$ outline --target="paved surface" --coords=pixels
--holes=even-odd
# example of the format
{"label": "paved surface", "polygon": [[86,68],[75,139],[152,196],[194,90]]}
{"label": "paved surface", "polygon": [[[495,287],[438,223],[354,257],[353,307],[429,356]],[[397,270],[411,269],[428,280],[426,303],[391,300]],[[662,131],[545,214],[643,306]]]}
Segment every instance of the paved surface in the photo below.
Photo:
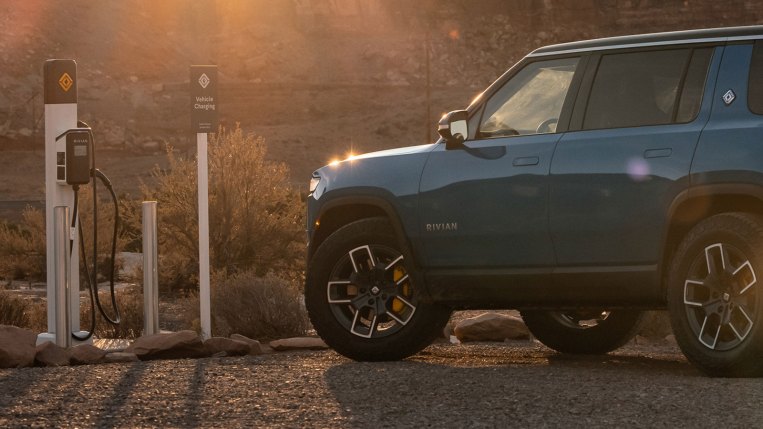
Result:
{"label": "paved surface", "polygon": [[512,344],[434,345],[407,361],[384,363],[355,363],[330,352],[298,352],[251,357],[161,361],[79,367],[0,370],[0,427],[470,427],[716,427],[763,427],[763,379],[710,379],[701,375],[683,359],[674,346],[628,346],[615,354],[601,357],[562,357],[537,344],[516,343]]}

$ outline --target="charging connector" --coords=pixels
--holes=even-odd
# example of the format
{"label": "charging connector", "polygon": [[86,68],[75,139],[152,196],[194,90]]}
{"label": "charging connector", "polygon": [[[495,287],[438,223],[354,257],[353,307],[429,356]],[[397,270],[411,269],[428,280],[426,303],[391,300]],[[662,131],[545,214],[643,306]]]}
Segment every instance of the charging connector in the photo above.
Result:
{"label": "charging connector", "polygon": [[[116,252],[116,243],[119,224],[119,210],[117,198],[109,180],[101,171],[95,168],[95,150],[93,134],[89,126],[82,121],[78,121],[77,128],[68,130],[56,138],[57,160],[57,183],[71,186],[74,193],[74,204],[71,226],[73,230],[78,226],[79,237],[82,238],[82,224],[79,220],[78,203],[80,185],[87,185],[92,179],[93,207],[93,226],[92,239],[93,249],[92,272],[88,266],[88,261],[83,242],[81,248],[81,260],[84,266],[89,288],[91,304],[91,317],[90,330],[84,338],[72,333],[72,337],[79,341],[85,341],[93,335],[95,330],[96,308],[107,322],[116,326],[121,322],[121,316],[116,302],[115,283],[115,271],[114,267]],[[113,318],[108,315],[101,304],[98,293],[97,275],[98,271],[98,196],[96,183],[99,180],[106,186],[112,198],[115,210],[110,263],[110,287],[111,303],[115,314]]]}
{"label": "charging connector", "polygon": [[78,128],[68,130],[56,138],[56,148],[57,156],[56,165],[57,169],[56,178],[58,183],[64,185],[83,185],[89,183],[91,176],[91,163],[92,133],[89,128]]}

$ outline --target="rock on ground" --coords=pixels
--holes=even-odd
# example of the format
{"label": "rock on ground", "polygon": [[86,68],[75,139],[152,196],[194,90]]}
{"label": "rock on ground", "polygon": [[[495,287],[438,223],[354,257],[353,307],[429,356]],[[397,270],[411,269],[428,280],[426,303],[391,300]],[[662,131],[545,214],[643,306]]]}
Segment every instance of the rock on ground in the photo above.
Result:
{"label": "rock on ground", "polygon": [[68,351],[52,342],[46,341],[36,347],[35,364],[39,366],[66,366],[70,364],[70,356]]}
{"label": "rock on ground", "polygon": [[292,338],[282,339],[269,342],[271,347],[277,351],[296,350],[301,349],[316,350],[327,349],[328,347],[322,339],[313,337],[296,337]]}
{"label": "rock on ground", "polygon": [[204,341],[204,346],[208,355],[216,355],[222,352],[224,356],[240,356],[250,354],[250,345],[245,342],[233,339],[222,337],[213,337]]}
{"label": "rock on ground", "polygon": [[4,325],[0,325],[0,368],[28,367],[34,365],[36,350],[37,335],[31,331],[12,326]]}
{"label": "rock on ground", "polygon": [[250,348],[249,355],[258,355],[264,353],[262,346],[259,341],[252,339],[240,334],[234,334],[230,336],[231,339],[247,343]]}
{"label": "rock on ground", "polygon": [[455,334],[459,341],[463,342],[474,341],[503,341],[506,339],[529,339],[529,331],[521,319],[517,317],[495,313],[485,313],[475,317],[463,320],[456,325],[454,329]]}
{"label": "rock on ground", "polygon": [[194,358],[202,357],[207,355],[204,345],[197,333],[190,330],[186,330],[173,333],[163,333],[140,337],[124,351],[136,354],[138,358],[142,360],[163,359]]}
{"label": "rock on ground", "polygon": [[74,365],[85,365],[102,363],[107,352],[90,344],[80,344],[70,349],[69,352],[71,359],[71,363]]}

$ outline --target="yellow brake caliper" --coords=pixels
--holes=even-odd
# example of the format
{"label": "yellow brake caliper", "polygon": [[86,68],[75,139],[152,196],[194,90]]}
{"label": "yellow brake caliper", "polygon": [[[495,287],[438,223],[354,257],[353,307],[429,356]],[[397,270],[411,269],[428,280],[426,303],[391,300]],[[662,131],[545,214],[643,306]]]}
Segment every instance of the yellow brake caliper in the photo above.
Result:
{"label": "yellow brake caliper", "polygon": [[[401,300],[397,298],[393,298],[392,305],[392,311],[399,314],[405,309],[405,304]],[[397,282],[404,277],[406,273],[404,268],[401,266],[399,266],[394,269],[393,276],[394,281]],[[410,285],[407,280],[402,286],[402,295],[407,298],[410,297],[411,290],[410,289]]]}

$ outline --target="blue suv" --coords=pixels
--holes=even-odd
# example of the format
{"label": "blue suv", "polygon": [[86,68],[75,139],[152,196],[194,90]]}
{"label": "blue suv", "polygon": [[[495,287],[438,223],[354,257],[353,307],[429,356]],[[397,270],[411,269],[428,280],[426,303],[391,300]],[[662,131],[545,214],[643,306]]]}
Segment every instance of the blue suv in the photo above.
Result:
{"label": "blue suv", "polygon": [[609,352],[626,343],[638,329],[645,310],[667,308],[678,344],[689,360],[711,376],[763,376],[763,285],[756,281],[763,272],[763,25],[617,37],[547,46],[533,51],[486,89],[466,110],[452,112],[441,118],[437,143],[356,156],[321,168],[313,174],[308,201],[308,270],[305,289],[306,306],[316,331],[338,352],[356,360],[401,360],[425,347],[440,333],[453,309],[517,308],[535,338],[558,352],[592,354]]}

